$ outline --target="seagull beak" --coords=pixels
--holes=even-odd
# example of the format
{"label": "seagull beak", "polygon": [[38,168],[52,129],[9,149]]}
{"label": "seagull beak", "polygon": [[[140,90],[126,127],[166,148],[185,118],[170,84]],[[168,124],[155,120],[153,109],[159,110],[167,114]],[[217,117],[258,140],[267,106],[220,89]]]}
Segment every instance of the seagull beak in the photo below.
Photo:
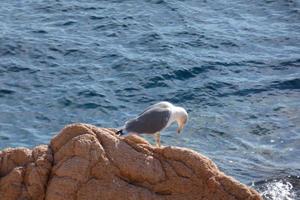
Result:
{"label": "seagull beak", "polygon": [[179,126],[181,127],[177,128],[177,133],[180,134],[183,128],[183,126]]}

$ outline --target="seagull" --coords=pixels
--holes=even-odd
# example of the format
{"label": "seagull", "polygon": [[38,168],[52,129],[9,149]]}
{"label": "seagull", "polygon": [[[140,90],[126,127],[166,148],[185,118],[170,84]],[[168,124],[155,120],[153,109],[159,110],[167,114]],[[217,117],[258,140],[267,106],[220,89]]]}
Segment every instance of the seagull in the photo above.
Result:
{"label": "seagull", "polygon": [[178,126],[177,133],[181,132],[187,122],[188,118],[188,114],[186,110],[182,107],[175,106],[171,103],[166,101],[162,101],[148,107],[139,115],[135,118],[128,120],[125,125],[116,133],[120,135],[139,134],[152,134],[155,136],[156,146],[161,147],[160,140],[160,132],[170,126],[173,122],[177,122]]}

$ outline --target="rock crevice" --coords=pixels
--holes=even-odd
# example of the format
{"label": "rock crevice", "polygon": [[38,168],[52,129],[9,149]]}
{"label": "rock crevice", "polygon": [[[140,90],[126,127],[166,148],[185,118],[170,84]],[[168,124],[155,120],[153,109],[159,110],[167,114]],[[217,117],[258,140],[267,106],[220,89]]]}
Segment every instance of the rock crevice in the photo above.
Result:
{"label": "rock crevice", "polygon": [[157,199],[166,200],[173,199],[226,200],[261,200],[260,195],[254,190],[238,182],[232,178],[219,171],[216,165],[206,157],[192,150],[176,147],[155,148],[139,136],[118,137],[112,129],[100,128],[86,124],[73,124],[66,127],[52,139],[49,145],[38,146],[31,150],[26,148],[6,149],[0,152],[0,198],[4,200],[30,199],[35,200],[81,200],[96,199],[116,200],[120,199],[145,200]]}

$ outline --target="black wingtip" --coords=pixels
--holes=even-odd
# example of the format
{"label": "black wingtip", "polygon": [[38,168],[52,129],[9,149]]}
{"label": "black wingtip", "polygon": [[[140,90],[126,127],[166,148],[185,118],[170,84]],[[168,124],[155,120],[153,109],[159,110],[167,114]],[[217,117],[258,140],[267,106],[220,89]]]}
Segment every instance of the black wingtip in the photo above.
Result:
{"label": "black wingtip", "polygon": [[121,130],[117,131],[116,134],[119,135],[124,135],[122,128]]}

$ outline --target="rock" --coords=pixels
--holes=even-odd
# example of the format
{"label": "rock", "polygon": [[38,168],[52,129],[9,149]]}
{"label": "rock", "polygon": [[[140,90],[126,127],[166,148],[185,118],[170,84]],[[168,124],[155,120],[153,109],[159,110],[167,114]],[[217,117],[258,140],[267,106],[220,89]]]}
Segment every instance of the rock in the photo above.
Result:
{"label": "rock", "polygon": [[32,150],[25,148],[14,148],[16,149],[9,148],[0,152],[0,199],[7,200],[23,199],[44,200],[47,187],[48,177],[51,171],[52,167],[52,161],[53,159],[51,149],[46,145],[41,145],[36,147]]}
{"label": "rock", "polygon": [[66,127],[56,136],[52,139],[50,145],[39,146],[31,150],[25,148],[7,149],[0,152],[0,199],[35,199],[58,200],[86,200],[95,199],[116,200],[120,199],[141,200],[159,199],[164,200],[189,199],[210,200],[261,200],[260,195],[254,190],[221,173],[212,161],[198,153],[189,149],[174,147],[167,147],[157,148],[152,146],[145,140],[138,136],[118,137],[112,129],[99,128],[85,124],[74,124]]}

